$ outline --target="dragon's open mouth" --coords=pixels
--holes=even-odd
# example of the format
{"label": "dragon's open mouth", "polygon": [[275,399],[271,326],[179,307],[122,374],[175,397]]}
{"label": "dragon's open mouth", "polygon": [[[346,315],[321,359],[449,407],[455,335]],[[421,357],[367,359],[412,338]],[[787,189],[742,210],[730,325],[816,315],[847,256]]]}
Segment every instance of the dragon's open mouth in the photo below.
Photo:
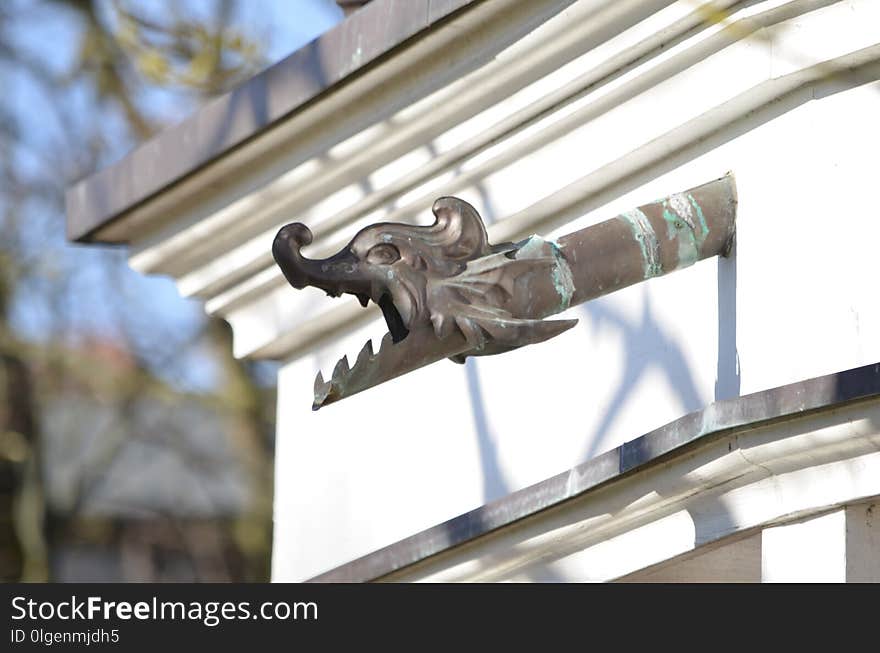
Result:
{"label": "dragon's open mouth", "polygon": [[[384,292],[378,302],[389,330],[382,339],[378,352],[374,353],[371,339],[365,343],[351,368],[347,355],[338,361],[329,380],[325,381],[320,371],[315,379],[313,411],[326,405],[445,358],[463,362],[465,356],[495,352],[469,341],[465,330],[455,329],[439,338],[431,322],[419,322],[407,327],[390,294]],[[500,328],[507,330],[516,338],[511,345],[501,344],[508,349],[545,340],[572,327],[577,320],[526,320],[506,319]],[[472,329],[483,330],[479,325],[471,325]]]}
{"label": "dragon's open mouth", "polygon": [[386,292],[382,294],[378,304],[382,312],[392,338],[393,343],[397,343],[405,339],[409,331],[396,307],[390,294]]}
{"label": "dragon's open mouth", "polygon": [[337,363],[330,378],[326,382],[320,371],[315,379],[313,411],[326,405],[433,362],[457,355],[470,349],[470,344],[457,332],[451,337],[438,339],[430,323],[408,326],[394,302],[390,292],[383,292],[377,303],[381,310],[388,329],[381,341],[378,351],[374,353],[371,339],[367,340],[358,354],[354,364],[350,366],[348,356],[343,356]]}
{"label": "dragon's open mouth", "polygon": [[534,237],[520,243],[490,244],[483,222],[474,208],[458,198],[444,197],[434,202],[435,223],[429,227],[395,223],[379,223],[363,228],[346,246],[324,260],[304,257],[300,250],[314,240],[310,229],[300,222],[282,226],[273,242],[272,254],[285,277],[294,288],[315,287],[334,297],[351,293],[365,308],[371,300],[379,306],[389,330],[375,354],[370,340],[364,344],[352,367],[347,356],[338,361],[328,381],[319,373],[315,381],[313,410],[447,357],[461,363],[467,356],[490,355],[545,340],[573,326],[574,320],[541,321],[545,308],[536,309],[530,304],[532,282],[552,276],[557,295],[566,277],[560,270],[568,269],[554,245]]}

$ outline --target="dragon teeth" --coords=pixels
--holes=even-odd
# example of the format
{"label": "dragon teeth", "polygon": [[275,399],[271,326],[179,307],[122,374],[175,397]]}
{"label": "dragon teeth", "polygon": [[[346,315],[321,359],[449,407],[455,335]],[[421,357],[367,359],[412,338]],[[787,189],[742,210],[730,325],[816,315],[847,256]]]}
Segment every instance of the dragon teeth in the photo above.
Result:
{"label": "dragon teeth", "polygon": [[390,332],[384,335],[381,341],[379,349],[380,353],[384,351],[393,345],[393,339]]}
{"label": "dragon teeth", "polygon": [[337,363],[334,369],[332,376],[332,380],[339,380],[349,372],[350,368],[348,360],[346,355],[341,358]]}
{"label": "dragon teeth", "polygon": [[[438,360],[455,354],[467,348],[464,338],[452,337],[442,341],[438,340],[431,325],[427,325],[420,331],[411,331],[406,340],[395,344],[390,332],[386,333],[375,348],[372,339],[366,341],[358,354],[353,366],[349,366],[349,360],[347,355],[338,361],[329,381],[325,381],[321,375],[316,378],[313,410],[318,410],[341,399],[352,395],[426,364],[432,360]],[[429,351],[427,360],[421,348],[427,344]]]}
{"label": "dragon teeth", "polygon": [[372,340],[367,340],[365,344],[361,350],[358,355],[355,363],[355,367],[357,368],[365,364],[373,355]]}
{"label": "dragon teeth", "polygon": [[322,373],[319,371],[315,379],[314,390],[314,400],[312,409],[316,410],[322,406],[331,393],[333,383],[324,381]]}

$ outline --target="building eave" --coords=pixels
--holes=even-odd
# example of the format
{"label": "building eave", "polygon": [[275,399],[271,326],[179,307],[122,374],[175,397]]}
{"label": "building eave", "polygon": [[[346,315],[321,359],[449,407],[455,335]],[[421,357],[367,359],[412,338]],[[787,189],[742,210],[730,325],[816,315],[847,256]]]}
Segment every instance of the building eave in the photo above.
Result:
{"label": "building eave", "polygon": [[66,194],[68,239],[81,242],[125,242],[119,235],[103,233],[105,227],[154,196],[240,146],[302,108],[332,87],[343,83],[406,42],[455,13],[480,3],[484,0],[375,0],[308,44],[231,91],[213,100],[178,125],[166,129],[133,151],[117,163],[71,185]]}
{"label": "building eave", "polygon": [[[696,450],[724,439],[731,442],[717,449],[723,454],[737,450],[736,435],[800,418],[827,413],[853,404],[876,401],[880,396],[880,362],[714,403],[701,410],[693,412],[564,472],[316,576],[309,582],[363,582],[386,578],[390,580],[411,580],[420,578],[420,572],[409,571],[433,563],[444,556],[453,558],[452,562],[435,563],[435,567],[446,569],[456,566],[455,554],[465,545],[477,545],[514,526],[529,531],[531,536],[545,535],[545,525],[527,526],[537,522],[552,509],[563,510],[574,502],[589,502],[599,491],[636,474],[649,474],[674,461],[688,459]],[[735,464],[725,463],[725,472],[699,479],[681,495],[683,499],[720,484],[722,478],[743,478],[762,464],[751,456],[736,455]],[[802,444],[783,429],[765,438],[761,445],[773,444],[775,460],[800,455]],[[544,545],[562,551],[567,546],[557,538]],[[848,433],[845,438],[853,448],[865,445]],[[498,554],[499,566],[514,566],[505,554]],[[811,462],[816,464],[820,449],[811,443]],[[505,546],[508,555],[515,555],[516,546]],[[718,537],[734,535],[738,528],[730,532],[718,533]],[[703,457],[717,465],[714,454]],[[440,580],[457,580],[453,577],[439,576]],[[437,568],[424,574],[430,579]],[[492,573],[484,564],[481,573]],[[692,544],[709,544],[710,539]],[[839,447],[833,457],[840,458]]]}

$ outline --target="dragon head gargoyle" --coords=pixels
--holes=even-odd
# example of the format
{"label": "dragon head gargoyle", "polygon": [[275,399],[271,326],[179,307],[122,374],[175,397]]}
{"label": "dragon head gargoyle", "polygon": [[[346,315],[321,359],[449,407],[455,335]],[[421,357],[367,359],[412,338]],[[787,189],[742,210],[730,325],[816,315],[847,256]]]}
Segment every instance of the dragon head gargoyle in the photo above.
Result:
{"label": "dragon head gargoyle", "polygon": [[312,232],[300,222],[282,226],[273,243],[272,256],[293,288],[316,287],[335,297],[345,293],[355,295],[364,307],[371,300],[381,308],[389,330],[388,342],[374,357],[369,341],[353,369],[348,368],[347,358],[340,361],[330,382],[316,382],[316,407],[410,370],[415,360],[423,364],[426,356],[435,359],[446,357],[461,363],[467,356],[494,354],[548,339],[576,324],[576,320],[545,321],[535,314],[532,298],[533,285],[547,278],[547,266],[566,266],[552,245],[536,237],[517,244],[491,245],[481,217],[469,203],[454,197],[442,197],[433,204],[435,222],[429,227],[398,223],[378,223],[361,229],[344,249],[324,260],[307,259],[299,250],[312,242]]}
{"label": "dragon head gargoyle", "polygon": [[685,267],[712,256],[729,254],[735,235],[737,196],[733,174],[655,201],[550,241],[534,235],[520,242],[491,245],[479,214],[470,204],[454,197],[442,197],[433,204],[434,222],[430,227],[384,222],[364,228],[340,252],[324,260],[305,259],[299,250],[313,239],[308,227],[295,222],[280,229],[273,244],[273,256],[289,282],[296,288],[312,285],[334,296],[350,292],[365,306],[372,300],[380,306],[389,328],[376,354],[368,340],[350,369],[347,357],[340,359],[327,382],[319,372],[315,382],[314,409],[447,357],[459,363],[469,356],[496,354],[551,338],[572,327],[577,320],[542,320],[572,306]]}

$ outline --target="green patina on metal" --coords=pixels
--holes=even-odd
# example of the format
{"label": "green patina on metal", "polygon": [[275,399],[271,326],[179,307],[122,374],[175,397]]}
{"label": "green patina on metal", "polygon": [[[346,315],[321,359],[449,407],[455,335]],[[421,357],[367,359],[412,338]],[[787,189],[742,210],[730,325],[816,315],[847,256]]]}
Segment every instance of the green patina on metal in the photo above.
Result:
{"label": "green patina on metal", "polygon": [[709,228],[701,207],[690,192],[685,194],[685,195],[696,211],[702,230],[702,236],[700,242],[702,244],[709,232]]}
{"label": "green patina on metal", "polygon": [[555,288],[560,297],[560,306],[561,310],[565,310],[569,308],[571,299],[574,293],[575,287],[571,270],[558,245],[553,241],[548,241],[553,251],[556,262],[552,272],[552,279]]}
{"label": "green patina on metal", "polygon": [[675,194],[662,201],[662,215],[667,224],[667,236],[669,240],[676,240],[678,244],[678,267],[684,267],[694,264],[700,257],[700,250],[708,234],[708,227],[701,208],[691,195]]}
{"label": "green patina on metal", "polygon": [[698,259],[699,251],[695,233],[688,223],[667,207],[665,201],[662,214],[667,224],[667,235],[668,239],[677,241],[678,245],[678,267],[685,267],[695,263]]}
{"label": "green patina on metal", "polygon": [[569,306],[575,289],[575,285],[570,267],[562,252],[561,248],[553,241],[547,241],[537,235],[531,235],[517,252],[517,259],[534,258],[546,256],[545,244],[551,249],[555,263],[552,268],[551,277],[554,287],[560,298],[559,311],[565,311]]}
{"label": "green patina on metal", "polygon": [[628,223],[635,239],[641,250],[643,262],[645,279],[660,276],[663,272],[659,256],[659,242],[647,216],[639,208],[623,213],[620,217]]}

